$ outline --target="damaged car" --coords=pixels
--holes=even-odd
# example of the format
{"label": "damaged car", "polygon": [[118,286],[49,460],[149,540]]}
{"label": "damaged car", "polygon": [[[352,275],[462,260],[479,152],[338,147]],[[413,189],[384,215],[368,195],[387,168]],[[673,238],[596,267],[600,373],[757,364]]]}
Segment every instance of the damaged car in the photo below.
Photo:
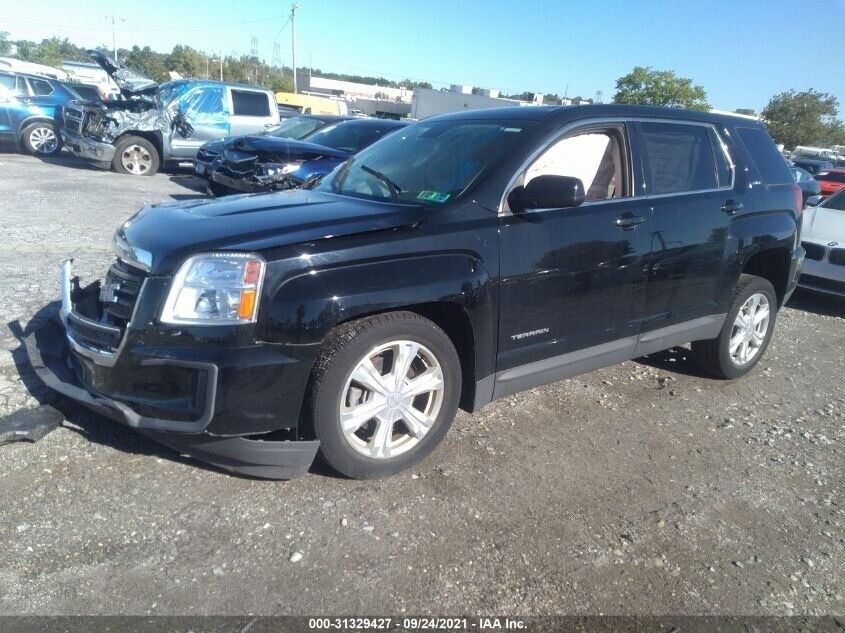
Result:
{"label": "damaged car", "polygon": [[224,195],[228,193],[259,192],[296,188],[309,181],[313,182],[329,173],[354,154],[394,131],[406,126],[407,122],[384,119],[351,119],[321,128],[298,141],[269,135],[258,135],[233,138],[223,142],[223,151],[210,167],[208,176],[210,192],[216,195]]}
{"label": "damaged car", "polygon": [[131,175],[153,175],[167,162],[193,161],[200,146],[210,140],[235,134],[249,134],[279,123],[279,116],[274,97],[270,91],[257,87],[206,80],[175,80],[160,85],[93,49],[89,54],[110,76],[120,88],[121,98],[115,101],[71,102],[65,109],[62,135],[66,146],[71,152],[96,166]]}

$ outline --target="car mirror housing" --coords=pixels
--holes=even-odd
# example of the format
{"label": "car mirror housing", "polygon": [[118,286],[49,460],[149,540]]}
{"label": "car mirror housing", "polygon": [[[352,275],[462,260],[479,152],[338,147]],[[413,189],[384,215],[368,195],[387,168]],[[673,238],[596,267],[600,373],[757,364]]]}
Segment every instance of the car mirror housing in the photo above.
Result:
{"label": "car mirror housing", "polygon": [[581,205],[585,200],[584,186],[580,178],[554,175],[542,175],[534,178],[525,186],[519,187],[513,190],[510,195],[508,201],[512,212],[516,213],[532,209],[577,207]]}

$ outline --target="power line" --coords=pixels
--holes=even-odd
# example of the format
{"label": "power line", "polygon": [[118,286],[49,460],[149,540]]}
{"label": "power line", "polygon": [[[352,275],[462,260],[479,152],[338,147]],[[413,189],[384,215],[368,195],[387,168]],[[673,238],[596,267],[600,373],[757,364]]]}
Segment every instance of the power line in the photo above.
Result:
{"label": "power line", "polygon": [[[276,20],[286,17],[282,15],[249,20],[240,21],[217,24],[171,27],[158,27],[154,28],[140,27],[121,27],[116,29],[119,31],[148,32],[163,31],[174,31],[197,30],[224,28],[236,25],[250,24],[267,22],[269,20]],[[53,24],[14,18],[4,18],[4,20],[12,22],[17,22],[49,28],[68,30],[72,29],[93,30],[101,30],[103,28],[89,25],[81,25]]]}

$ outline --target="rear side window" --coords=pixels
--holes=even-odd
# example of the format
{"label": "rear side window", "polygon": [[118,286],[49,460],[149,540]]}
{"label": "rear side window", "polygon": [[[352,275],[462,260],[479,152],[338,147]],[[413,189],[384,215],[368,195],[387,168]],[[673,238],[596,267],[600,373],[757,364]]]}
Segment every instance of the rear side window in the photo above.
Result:
{"label": "rear side window", "polygon": [[29,78],[29,82],[32,90],[33,95],[38,96],[45,96],[49,95],[53,93],[53,89],[49,82],[39,79]]}
{"label": "rear side window", "polygon": [[233,106],[233,115],[247,116],[270,117],[270,106],[267,94],[258,92],[238,90],[231,90]]}
{"label": "rear side window", "polygon": [[768,184],[780,184],[793,182],[792,178],[787,165],[768,133],[759,128],[738,127],[737,132],[741,140],[749,152],[763,179]]}
{"label": "rear side window", "polygon": [[708,126],[642,122],[642,127],[646,156],[651,175],[651,193],[655,195],[717,189],[719,185],[715,157]]}
{"label": "rear side window", "polygon": [[0,86],[3,86],[9,89],[9,91],[14,91],[15,87],[15,77],[11,75],[8,75],[0,73]]}

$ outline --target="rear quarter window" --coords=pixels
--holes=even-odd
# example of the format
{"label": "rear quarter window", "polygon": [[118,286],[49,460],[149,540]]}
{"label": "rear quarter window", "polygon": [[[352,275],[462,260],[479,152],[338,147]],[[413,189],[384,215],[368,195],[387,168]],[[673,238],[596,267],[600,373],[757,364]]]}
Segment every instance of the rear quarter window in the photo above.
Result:
{"label": "rear quarter window", "polygon": [[794,182],[785,161],[767,132],[759,128],[737,127],[737,134],[748,151],[762,178],[768,184],[781,184]]}
{"label": "rear quarter window", "polygon": [[231,94],[232,94],[233,114],[237,116],[245,116],[270,117],[270,103],[266,93],[232,89]]}

